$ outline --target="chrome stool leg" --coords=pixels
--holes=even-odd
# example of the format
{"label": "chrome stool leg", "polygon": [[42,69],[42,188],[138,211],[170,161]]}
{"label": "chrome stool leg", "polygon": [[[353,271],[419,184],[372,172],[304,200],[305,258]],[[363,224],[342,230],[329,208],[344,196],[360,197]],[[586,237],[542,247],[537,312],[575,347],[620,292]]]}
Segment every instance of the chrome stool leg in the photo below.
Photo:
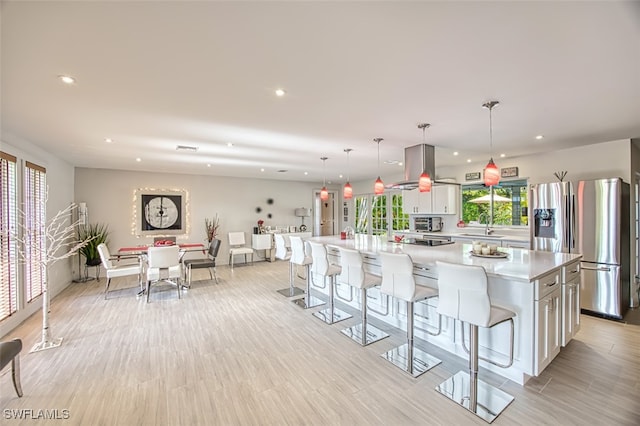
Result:
{"label": "chrome stool leg", "polygon": [[437,391],[473,413],[484,420],[490,423],[514,400],[514,397],[501,390],[478,379],[478,364],[479,360],[478,351],[478,326],[471,323],[469,341],[470,351],[468,372],[460,371],[436,387]]}
{"label": "chrome stool leg", "polygon": [[359,343],[360,345],[365,346],[385,338],[389,336],[389,335],[376,327],[367,323],[367,288],[361,288],[361,298],[362,302],[361,313],[361,323],[341,330],[342,333]]}
{"label": "chrome stool leg", "polygon": [[304,297],[291,301],[303,309],[307,309],[325,304],[325,302],[318,298],[311,296],[310,287],[311,283],[310,272],[310,265],[305,265],[306,277],[306,293]]}
{"label": "chrome stool leg", "polygon": [[395,365],[411,375],[415,378],[441,363],[441,360],[419,349],[414,347],[414,329],[413,325],[414,321],[414,302],[407,302],[407,343],[398,347],[392,349],[381,356]]}
{"label": "chrome stool leg", "polygon": [[[313,313],[313,315],[328,324],[333,324],[338,322],[353,317],[346,312],[334,307],[334,295],[335,279],[335,275],[330,276],[329,301],[329,307],[320,311]],[[326,280],[326,276],[322,278]]]}
{"label": "chrome stool leg", "polygon": [[305,293],[305,291],[301,289],[294,285],[295,274],[294,271],[294,264],[289,261],[289,280],[290,286],[287,288],[278,290],[276,291],[286,297],[292,297],[300,295]]}

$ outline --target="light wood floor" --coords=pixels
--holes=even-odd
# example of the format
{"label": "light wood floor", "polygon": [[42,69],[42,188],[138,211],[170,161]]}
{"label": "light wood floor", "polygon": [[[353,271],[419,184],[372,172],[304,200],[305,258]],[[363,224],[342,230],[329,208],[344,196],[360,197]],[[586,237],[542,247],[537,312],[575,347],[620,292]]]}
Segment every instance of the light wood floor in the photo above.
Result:
{"label": "light wood floor", "polygon": [[[178,300],[175,289],[166,286],[152,287],[151,304],[136,296],[135,282],[114,279],[109,300],[103,300],[103,282],[74,283],[51,302],[52,336],[65,338],[61,347],[36,353],[28,352],[40,339],[41,314],[35,315],[3,339],[18,337],[23,338],[22,369],[23,398],[16,397],[6,368],[0,379],[0,413],[2,424],[141,425],[457,425],[487,424],[437,393],[433,388],[447,377],[466,366],[466,362],[418,340],[418,345],[444,360],[442,364],[415,380],[378,356],[403,341],[404,331],[386,328],[393,336],[363,349],[340,333],[340,329],[358,322],[358,316],[329,327],[276,292],[287,285],[288,263],[259,263],[248,267],[218,267],[219,284],[209,280],[206,270],[194,270],[194,278],[202,278]],[[481,370],[481,376],[515,396],[515,400],[493,425],[640,425],[640,325],[583,316],[582,331],[540,376],[523,387]],[[7,418],[7,409],[69,410],[70,419],[21,421]]]}

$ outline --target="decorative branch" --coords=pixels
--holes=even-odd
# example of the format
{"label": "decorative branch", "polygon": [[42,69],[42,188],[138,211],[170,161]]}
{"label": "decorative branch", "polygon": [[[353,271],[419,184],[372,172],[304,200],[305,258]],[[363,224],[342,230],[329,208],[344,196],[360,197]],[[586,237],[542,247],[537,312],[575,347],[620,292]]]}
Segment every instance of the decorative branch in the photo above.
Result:
{"label": "decorative branch", "polygon": [[563,182],[564,179],[567,174],[567,171],[558,171],[560,172],[555,172],[554,175],[560,182]]}
{"label": "decorative branch", "polygon": [[[73,203],[66,208],[60,211],[48,222],[42,223],[36,220],[33,226],[27,226],[27,216],[23,210],[17,209],[22,219],[18,221],[19,232],[14,233],[13,238],[17,241],[19,260],[25,264],[31,264],[36,260],[44,271],[43,277],[42,308],[43,321],[41,342],[34,346],[31,352],[57,347],[61,344],[62,338],[52,339],[49,323],[49,308],[50,298],[48,290],[48,272],[49,266],[61,260],[67,259],[72,256],[93,239],[93,237],[82,240],[75,239],[75,230],[80,221],[70,223],[72,218],[72,214],[77,205]],[[46,207],[48,196],[48,190],[43,203]],[[45,236],[43,242],[41,235]]]}
{"label": "decorative branch", "polygon": [[211,219],[207,218],[205,218],[205,225],[208,242],[211,243],[213,239],[215,239],[218,233],[219,223],[219,219],[217,213],[215,217],[215,218]]}

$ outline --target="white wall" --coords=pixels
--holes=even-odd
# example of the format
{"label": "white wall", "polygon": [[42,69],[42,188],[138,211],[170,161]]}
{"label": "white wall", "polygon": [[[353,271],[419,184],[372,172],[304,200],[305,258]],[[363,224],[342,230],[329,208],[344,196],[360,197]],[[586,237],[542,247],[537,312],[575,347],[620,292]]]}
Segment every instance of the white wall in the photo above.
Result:
{"label": "white wall", "polygon": [[[48,196],[47,207],[47,220],[51,219],[57,212],[66,208],[73,202],[73,185],[74,169],[71,165],[36,146],[27,141],[7,133],[3,133],[0,145],[1,150],[17,157],[19,164],[28,161],[45,167],[47,172]],[[49,270],[49,290],[52,298],[66,287],[72,281],[71,264],[76,260],[72,258],[53,264]],[[18,312],[0,323],[0,337],[6,334],[35,312],[41,309],[43,299],[39,297],[26,305],[23,300],[19,301],[21,308]],[[51,318],[52,330],[55,337],[55,311]]]}
{"label": "white wall", "polygon": [[[226,264],[228,259],[228,245],[226,236],[228,231],[245,231],[249,245],[253,229],[259,219],[264,219],[264,226],[300,226],[301,219],[293,215],[296,207],[313,208],[313,192],[319,190],[318,184],[310,183],[194,175],[140,172],[100,169],[77,168],[75,178],[75,201],[87,203],[90,224],[98,222],[108,224],[110,231],[109,246],[113,252],[119,247],[151,243],[154,237],[138,237],[132,233],[133,195],[137,188],[179,189],[188,191],[189,205],[188,235],[178,236],[178,241],[206,242],[204,218],[213,218],[217,213],[220,220],[219,237],[222,243],[218,259],[219,264]],[[313,218],[304,218],[310,231]],[[266,203],[269,198],[273,199],[273,205]],[[257,207],[263,210],[259,213],[255,212]],[[267,214],[272,213],[272,219],[268,219]]]}

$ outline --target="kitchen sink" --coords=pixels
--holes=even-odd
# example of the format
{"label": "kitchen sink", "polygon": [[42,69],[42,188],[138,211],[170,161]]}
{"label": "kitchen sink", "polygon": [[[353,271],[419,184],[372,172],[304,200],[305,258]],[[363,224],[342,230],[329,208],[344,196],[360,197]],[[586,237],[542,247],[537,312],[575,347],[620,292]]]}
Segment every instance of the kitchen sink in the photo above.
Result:
{"label": "kitchen sink", "polygon": [[501,238],[505,237],[503,235],[499,235],[493,234],[487,235],[483,233],[461,233],[460,236],[478,237],[481,238]]}

